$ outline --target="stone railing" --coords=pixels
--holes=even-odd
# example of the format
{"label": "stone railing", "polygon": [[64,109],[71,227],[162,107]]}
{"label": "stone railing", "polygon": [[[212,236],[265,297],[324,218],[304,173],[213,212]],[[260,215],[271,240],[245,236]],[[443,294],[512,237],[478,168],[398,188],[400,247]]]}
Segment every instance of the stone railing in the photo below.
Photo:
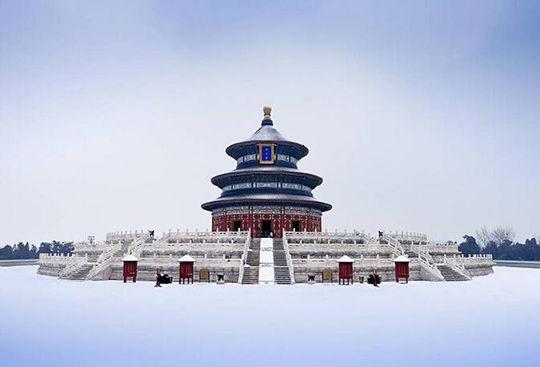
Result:
{"label": "stone railing", "polygon": [[146,241],[144,237],[139,237],[141,238],[138,238],[129,245],[128,250],[128,254],[131,254],[139,258],[141,257],[141,254],[145,245],[146,245]]}
{"label": "stone railing", "polygon": [[196,243],[180,243],[156,242],[150,246],[145,247],[141,253],[159,253],[175,251],[189,251],[221,252],[238,251],[243,250],[245,243],[248,239],[248,237],[244,238],[244,243],[237,242],[233,243],[228,242],[212,243],[205,243],[204,247]]}
{"label": "stone railing", "polygon": [[[308,257],[304,259],[299,259],[297,258],[293,259],[294,264],[298,266],[317,267],[328,267],[337,268],[339,257],[335,257],[333,258],[327,255],[323,258],[314,258],[308,255]],[[364,257],[362,254],[360,257],[354,258],[354,267],[369,268],[378,269],[381,265],[385,265],[393,267],[394,265],[392,258],[380,257],[378,254],[374,257]]]}
{"label": "stone railing", "polygon": [[84,264],[87,263],[87,256],[71,256],[73,257],[69,257],[70,261],[62,270],[59,274],[60,278],[62,278],[66,275],[69,274]]}
{"label": "stone railing", "polygon": [[121,250],[122,246],[121,241],[109,247],[110,248],[103,252],[98,258],[96,264],[90,271],[86,279],[97,280],[103,280],[108,278],[108,276],[103,274],[110,270],[110,266],[114,261],[116,253]]}
{"label": "stone railing", "polygon": [[482,265],[491,266],[494,264],[493,259],[491,254],[479,254],[467,256],[461,254],[458,256],[444,256],[444,263],[451,262],[460,265]]}
{"label": "stone railing", "polygon": [[40,253],[38,263],[41,265],[67,265],[77,261],[83,261],[87,258],[83,256],[70,255],[56,254]]}
{"label": "stone railing", "polygon": [[434,263],[430,262],[430,260],[426,255],[426,254],[422,252],[418,252],[420,253],[417,253],[417,257],[410,260],[415,261],[417,261],[428,274],[432,277],[431,281],[443,281],[444,279],[443,275]]}
{"label": "stone railing", "polygon": [[400,231],[402,232],[394,231],[383,231],[384,236],[390,236],[401,242],[427,242],[427,235],[421,233],[413,232],[406,232]]}
{"label": "stone railing", "polygon": [[182,232],[178,231],[175,232],[171,231],[163,233],[163,240],[172,243],[220,243],[224,242],[237,243],[244,243],[246,239],[249,235],[249,231],[244,231],[208,232],[210,231],[202,232],[188,232],[190,231]]}
{"label": "stone railing", "polygon": [[[227,267],[236,268],[240,269],[241,263],[241,258],[226,259],[222,257],[218,258],[213,258],[196,256],[190,255],[195,259],[194,266],[198,268],[211,267],[215,267],[220,268]],[[167,256],[165,257],[148,257],[142,258],[139,264],[140,267],[145,266],[149,266],[153,268],[158,267],[168,266],[170,267],[175,266],[179,266],[178,257],[174,256]]]}
{"label": "stone railing", "polygon": [[286,237],[289,244],[296,244],[294,243],[303,244],[307,243],[316,244],[363,244],[369,242],[373,242],[374,240],[369,238],[368,236],[362,233],[356,232],[349,233],[345,232],[341,233],[337,232],[333,233],[325,232],[290,232],[288,231],[283,233]]}
{"label": "stone railing", "polygon": [[106,243],[116,243],[120,242],[125,243],[129,243],[139,238],[143,238],[147,241],[151,241],[151,237],[149,232],[143,230],[139,231],[135,230],[136,231],[129,231],[113,232],[107,233],[106,238]]}
{"label": "stone railing", "polygon": [[289,270],[289,274],[291,282],[291,284],[295,284],[294,271],[294,265],[292,259],[292,257],[290,253],[289,246],[286,233],[284,231],[282,238],[283,245],[286,257],[287,267],[288,265]]}
{"label": "stone railing", "polygon": [[243,251],[241,259],[241,263],[239,272],[238,283],[242,284],[244,272],[245,270],[245,266],[247,262],[247,258],[249,249],[251,244],[251,233],[249,230],[247,239],[244,245]]}
{"label": "stone railing", "polygon": [[290,243],[287,241],[288,248],[291,255],[306,252],[312,253],[321,252],[344,254],[351,253],[363,253],[367,255],[370,253],[385,253],[392,254],[396,253],[395,249],[386,244],[372,243],[361,244],[361,243],[354,244],[342,243],[329,243],[331,244],[323,243]]}
{"label": "stone railing", "polygon": [[457,253],[459,252],[457,244],[438,244],[428,243],[424,245],[411,245],[407,247],[406,244],[404,247],[409,249],[414,252],[418,252],[422,251],[430,253]]}
{"label": "stone railing", "polygon": [[79,243],[75,243],[74,246],[74,253],[85,252],[101,252],[105,251],[110,248],[111,244],[112,243],[103,243],[103,242],[91,244],[83,242]]}
{"label": "stone railing", "polygon": [[384,234],[382,237],[382,240],[386,241],[386,245],[390,247],[394,253],[395,256],[399,256],[405,254],[403,247],[402,248],[400,241],[393,237],[394,236]]}

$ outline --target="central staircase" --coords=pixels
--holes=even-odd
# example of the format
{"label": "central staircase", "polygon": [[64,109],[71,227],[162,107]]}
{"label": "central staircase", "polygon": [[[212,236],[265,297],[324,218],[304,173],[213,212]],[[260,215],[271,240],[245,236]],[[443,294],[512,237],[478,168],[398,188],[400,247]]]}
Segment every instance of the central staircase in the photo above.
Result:
{"label": "central staircase", "polygon": [[443,276],[445,281],[463,281],[470,280],[469,278],[461,274],[453,269],[449,266],[444,264],[438,264],[437,267]]}
{"label": "central staircase", "polygon": [[273,248],[274,270],[274,278],[276,284],[291,284],[291,279],[289,269],[287,262],[286,253],[283,244],[283,240],[279,238],[273,239]]}
{"label": "central staircase", "polygon": [[242,284],[259,284],[259,272],[260,250],[260,239],[255,238],[251,241],[251,245],[248,251],[247,260],[247,266],[245,266],[242,280]]}

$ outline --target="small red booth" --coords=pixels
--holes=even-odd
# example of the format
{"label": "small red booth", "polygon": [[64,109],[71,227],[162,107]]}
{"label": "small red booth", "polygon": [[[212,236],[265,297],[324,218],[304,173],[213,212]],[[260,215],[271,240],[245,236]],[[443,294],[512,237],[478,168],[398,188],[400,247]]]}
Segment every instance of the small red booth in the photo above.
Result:
{"label": "small red booth", "polygon": [[130,253],[129,255],[127,255],[122,259],[123,263],[123,279],[124,283],[126,282],[128,277],[132,277],[134,283],[135,281],[136,283],[137,272],[137,268],[139,259]]}
{"label": "small red booth", "polygon": [[193,266],[195,261],[192,257],[188,255],[185,255],[179,259],[180,266],[179,267],[179,284],[182,284],[187,282],[189,285],[190,281],[193,285],[193,276],[194,272],[193,270],[194,266]]}
{"label": "small red booth", "polygon": [[353,266],[354,260],[346,255],[343,255],[338,261],[338,276],[339,284],[353,284]]}
{"label": "small red booth", "polygon": [[396,282],[401,283],[408,283],[409,275],[410,275],[409,268],[409,264],[410,260],[407,256],[403,255],[401,255],[394,259],[395,267],[395,274]]}

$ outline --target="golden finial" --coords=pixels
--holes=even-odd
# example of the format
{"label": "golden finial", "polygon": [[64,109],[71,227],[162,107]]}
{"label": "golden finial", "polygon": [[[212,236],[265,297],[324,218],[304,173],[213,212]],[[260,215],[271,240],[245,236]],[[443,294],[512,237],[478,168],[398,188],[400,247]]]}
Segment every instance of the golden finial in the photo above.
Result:
{"label": "golden finial", "polygon": [[271,120],[271,115],[272,107],[268,106],[264,106],[263,109],[264,116],[264,120]]}

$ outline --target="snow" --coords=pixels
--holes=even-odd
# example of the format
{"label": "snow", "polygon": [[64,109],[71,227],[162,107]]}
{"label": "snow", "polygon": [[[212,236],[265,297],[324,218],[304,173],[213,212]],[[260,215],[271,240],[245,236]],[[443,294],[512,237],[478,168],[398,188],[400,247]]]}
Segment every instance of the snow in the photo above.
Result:
{"label": "snow", "polygon": [[341,263],[351,263],[355,261],[350,257],[346,255],[343,255],[339,260],[338,258],[338,262]]}
{"label": "snow", "polygon": [[183,256],[177,261],[182,262],[194,262],[195,260],[194,258],[189,255],[187,255],[187,254]]}
{"label": "snow", "polygon": [[401,262],[399,263],[408,262],[406,263],[410,262],[410,260],[406,255],[402,255],[397,257],[394,259],[394,262]]}
{"label": "snow", "polygon": [[130,255],[126,255],[123,259],[122,257],[122,261],[139,261],[139,259],[135,256],[131,254],[128,254]]}
{"label": "snow", "polygon": [[260,242],[260,255],[259,280],[259,284],[274,284],[275,280],[274,276],[274,272],[273,245],[273,238],[262,238]]}
{"label": "snow", "polygon": [[120,281],[86,282],[65,280],[37,275],[35,266],[0,268],[0,366],[38,365],[42,366],[185,365],[331,366],[335,365],[426,366],[540,366],[539,344],[540,269],[495,268],[495,274],[463,282],[412,282],[406,285],[383,283],[379,289],[362,283],[346,286],[331,285],[255,286],[201,284],[189,285],[170,284],[155,289],[153,282],[124,283]]}

